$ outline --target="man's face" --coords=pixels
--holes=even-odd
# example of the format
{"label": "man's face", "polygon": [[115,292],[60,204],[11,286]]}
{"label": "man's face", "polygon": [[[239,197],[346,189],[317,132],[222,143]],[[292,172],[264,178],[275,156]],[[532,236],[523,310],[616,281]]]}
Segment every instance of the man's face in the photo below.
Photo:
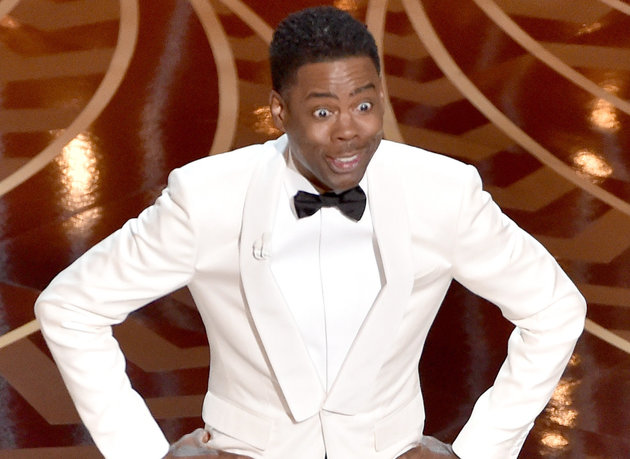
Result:
{"label": "man's face", "polygon": [[306,64],[298,69],[295,80],[281,95],[272,90],[270,103],[273,120],[277,127],[287,133],[291,154],[299,172],[312,183],[319,192],[335,191],[340,192],[356,186],[360,181],[382,138],[383,132],[383,92],[379,76],[371,59],[367,57],[351,57],[331,61]]}

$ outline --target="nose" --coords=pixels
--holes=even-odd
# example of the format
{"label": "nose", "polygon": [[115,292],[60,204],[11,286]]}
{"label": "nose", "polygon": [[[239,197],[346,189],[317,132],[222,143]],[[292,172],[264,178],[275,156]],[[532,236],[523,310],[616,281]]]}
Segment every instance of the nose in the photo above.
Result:
{"label": "nose", "polygon": [[358,128],[355,120],[351,113],[345,112],[341,112],[338,116],[337,120],[335,124],[334,137],[335,139],[345,141],[350,140],[354,138],[358,135]]}

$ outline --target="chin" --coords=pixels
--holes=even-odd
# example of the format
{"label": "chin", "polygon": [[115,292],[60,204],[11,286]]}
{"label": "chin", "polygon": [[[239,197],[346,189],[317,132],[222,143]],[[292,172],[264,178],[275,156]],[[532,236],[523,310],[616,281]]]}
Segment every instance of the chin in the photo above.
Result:
{"label": "chin", "polygon": [[337,184],[336,186],[332,188],[332,191],[339,193],[348,190],[357,186],[360,182],[360,180],[358,181],[346,182]]}

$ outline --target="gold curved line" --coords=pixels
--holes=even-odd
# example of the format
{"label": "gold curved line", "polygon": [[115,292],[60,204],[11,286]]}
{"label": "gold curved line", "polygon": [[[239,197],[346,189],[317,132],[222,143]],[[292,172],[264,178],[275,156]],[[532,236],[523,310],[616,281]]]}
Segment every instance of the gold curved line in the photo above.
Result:
{"label": "gold curved line", "polygon": [[200,20],[213,53],[217,69],[219,99],[218,104],[218,120],[214,139],[209,154],[211,155],[228,151],[232,146],[236,131],[239,109],[239,99],[238,76],[234,57],[226,34],[209,0],[189,0],[192,6]]}
{"label": "gold curved line", "polygon": [[600,2],[605,4],[616,10],[617,10],[627,15],[630,15],[630,5],[627,4],[619,0],[599,0]]}
{"label": "gold curved line", "polygon": [[83,110],[64,132],[44,149],[20,168],[0,182],[0,197],[25,181],[41,170],[56,156],[62,151],[63,147],[89,126],[100,114],[117,90],[127,70],[135,49],[137,40],[139,15],[137,1],[120,0],[120,18],[117,45],[112,57],[109,67],[102,81],[92,97]]}
{"label": "gold curved line", "polygon": [[550,52],[530,36],[521,28],[492,0],[473,0],[473,2],[507,34],[532,55],[549,67],[561,75],[575,84],[598,98],[606,100],[623,112],[630,115],[630,102],[624,100],[605,90],[566,64],[559,58]]}
{"label": "gold curved line", "polygon": [[557,173],[577,186],[611,206],[626,214],[630,215],[630,204],[576,174],[573,169],[555,156],[517,126],[504,114],[493,105],[470,80],[457,65],[440,40],[427,17],[423,7],[418,0],[401,0],[416,33],[442,71],[466,98],[472,104],[494,124],[519,145]]}
{"label": "gold curved line", "polygon": [[0,19],[3,18],[9,14],[21,0],[2,0],[4,1],[0,1]]}
{"label": "gold curved line", "polygon": [[379,50],[379,54],[381,62],[381,71],[383,84],[384,98],[384,133],[386,138],[403,143],[404,139],[395,116],[389,97],[383,58],[384,48],[385,22],[388,0],[370,0],[367,7],[366,18],[366,22],[375,39]]}
{"label": "gold curved line", "polygon": [[589,319],[586,319],[585,330],[611,345],[625,352],[630,354],[630,341],[627,340],[612,332],[604,327]]}
{"label": "gold curved line", "polygon": [[4,348],[29,335],[36,332],[40,329],[39,324],[36,320],[31,320],[33,321],[27,323],[8,332],[0,336],[0,349]]}
{"label": "gold curved line", "polygon": [[263,20],[248,6],[240,0],[218,0],[222,3],[248,25],[258,36],[264,40],[267,44],[271,42],[273,32],[273,28],[271,27]]}

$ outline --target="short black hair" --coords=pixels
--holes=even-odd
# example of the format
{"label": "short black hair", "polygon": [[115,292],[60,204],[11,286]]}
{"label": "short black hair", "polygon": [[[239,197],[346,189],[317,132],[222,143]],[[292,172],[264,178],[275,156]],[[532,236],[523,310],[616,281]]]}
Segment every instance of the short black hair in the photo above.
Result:
{"label": "short black hair", "polygon": [[321,6],[304,9],[291,14],[281,21],[274,33],[270,48],[270,56],[271,72],[273,89],[280,92],[292,83],[298,70],[301,66],[309,63],[324,62],[346,57],[364,56],[371,58],[379,75],[380,73],[380,64],[377,47],[374,38],[365,25],[354,18],[347,12],[331,6]]}

